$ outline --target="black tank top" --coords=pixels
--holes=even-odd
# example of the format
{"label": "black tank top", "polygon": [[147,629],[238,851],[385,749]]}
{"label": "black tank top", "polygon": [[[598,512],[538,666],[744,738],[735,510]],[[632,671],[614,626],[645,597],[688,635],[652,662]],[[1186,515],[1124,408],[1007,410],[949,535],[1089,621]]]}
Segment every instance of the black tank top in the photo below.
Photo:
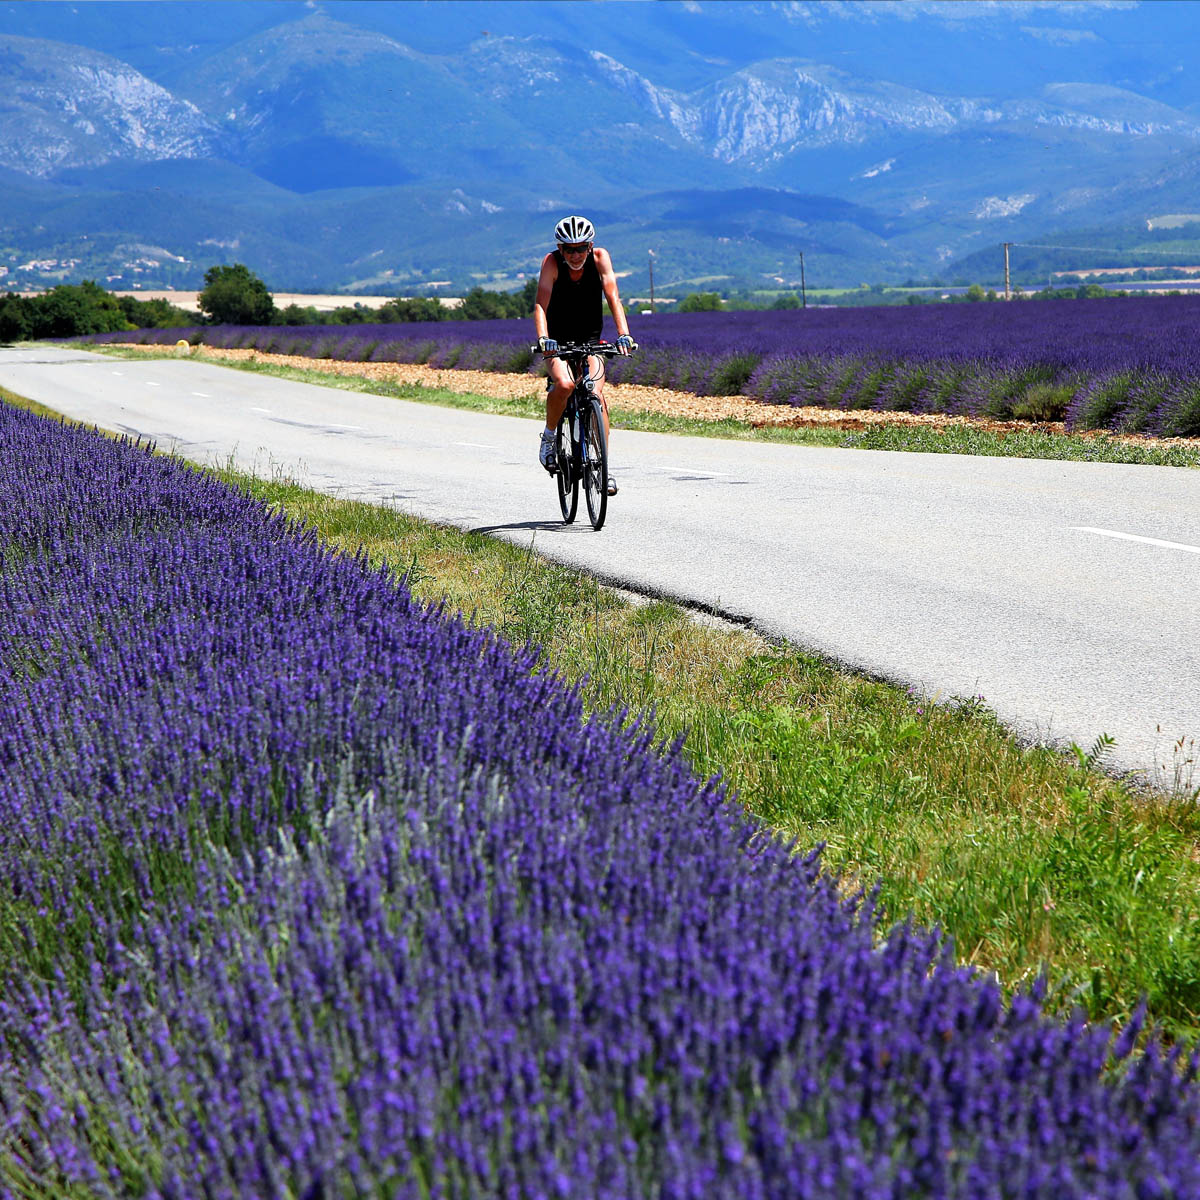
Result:
{"label": "black tank top", "polygon": [[559,250],[554,250],[558,271],[547,310],[548,336],[559,342],[599,341],[603,326],[603,291],[593,252],[589,252],[584,264],[582,276],[579,280],[572,280],[569,269]]}

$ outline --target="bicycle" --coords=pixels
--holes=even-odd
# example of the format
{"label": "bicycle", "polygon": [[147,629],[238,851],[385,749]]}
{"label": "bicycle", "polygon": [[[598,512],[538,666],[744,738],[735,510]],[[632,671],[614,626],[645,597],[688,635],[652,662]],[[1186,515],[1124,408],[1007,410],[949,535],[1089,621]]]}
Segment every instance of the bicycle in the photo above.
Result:
{"label": "bicycle", "polygon": [[556,430],[554,474],[564,523],[572,524],[577,514],[580,483],[583,483],[589,516],[593,530],[600,531],[606,518],[608,494],[608,453],[602,404],[595,392],[595,382],[590,373],[590,356],[613,357],[621,353],[615,344],[606,342],[561,343],[557,351],[545,354],[544,358],[557,357],[566,361],[575,383]]}

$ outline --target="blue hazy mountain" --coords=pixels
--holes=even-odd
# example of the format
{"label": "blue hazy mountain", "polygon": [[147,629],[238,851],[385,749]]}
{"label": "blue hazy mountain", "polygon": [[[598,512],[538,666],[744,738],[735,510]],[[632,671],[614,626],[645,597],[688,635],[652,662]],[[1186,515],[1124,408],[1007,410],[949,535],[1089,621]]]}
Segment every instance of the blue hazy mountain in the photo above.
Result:
{"label": "blue hazy mountain", "polygon": [[[277,287],[418,291],[434,282],[511,284],[537,265],[555,214],[568,209],[594,213],[603,238],[641,287],[647,248],[658,253],[660,285],[771,286],[792,281],[802,252],[810,280],[841,285],[952,273],[956,263],[1001,265],[1000,242],[1069,241],[1071,229],[1097,246],[1170,217],[1180,255],[1200,232],[1200,86],[1190,65],[1200,41],[1200,5],[1162,2],[960,4],[954,0],[798,3],[432,0],[296,3],[286,0],[57,3],[0,3],[0,173],[0,261],[9,282],[87,276],[123,283],[194,283],[214,261],[245,261]],[[1159,237],[1146,253],[1167,254]]]}

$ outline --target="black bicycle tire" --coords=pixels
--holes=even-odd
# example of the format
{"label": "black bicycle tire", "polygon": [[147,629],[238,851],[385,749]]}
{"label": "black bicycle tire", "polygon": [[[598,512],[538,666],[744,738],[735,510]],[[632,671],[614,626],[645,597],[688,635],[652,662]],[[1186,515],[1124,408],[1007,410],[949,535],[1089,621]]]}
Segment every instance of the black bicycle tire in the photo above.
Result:
{"label": "black bicycle tire", "polygon": [[589,516],[594,531],[600,531],[606,518],[608,491],[608,461],[603,409],[600,399],[592,398],[588,412],[589,427],[585,441],[588,447],[588,462],[583,465],[585,492]]}
{"label": "black bicycle tire", "polygon": [[574,522],[577,513],[579,496],[578,445],[573,435],[571,423],[572,407],[569,403],[558,424],[555,441],[557,460],[556,483],[563,523],[569,524]]}

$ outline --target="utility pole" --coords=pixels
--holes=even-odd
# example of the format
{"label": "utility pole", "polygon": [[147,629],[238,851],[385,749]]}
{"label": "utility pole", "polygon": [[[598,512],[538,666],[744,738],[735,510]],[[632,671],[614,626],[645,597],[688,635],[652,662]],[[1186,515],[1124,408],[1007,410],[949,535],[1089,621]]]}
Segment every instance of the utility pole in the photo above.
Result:
{"label": "utility pole", "polygon": [[1012,242],[1003,242],[1005,267],[1005,301],[1011,300],[1010,271],[1010,257],[1009,253]]}
{"label": "utility pole", "polygon": [[803,252],[799,252],[800,265],[801,271],[802,301],[802,308],[806,310],[806,291],[805,278],[804,257]]}
{"label": "utility pole", "polygon": [[654,252],[648,249],[649,275],[650,305],[650,311],[652,315],[655,311],[654,292],[653,267]]}

